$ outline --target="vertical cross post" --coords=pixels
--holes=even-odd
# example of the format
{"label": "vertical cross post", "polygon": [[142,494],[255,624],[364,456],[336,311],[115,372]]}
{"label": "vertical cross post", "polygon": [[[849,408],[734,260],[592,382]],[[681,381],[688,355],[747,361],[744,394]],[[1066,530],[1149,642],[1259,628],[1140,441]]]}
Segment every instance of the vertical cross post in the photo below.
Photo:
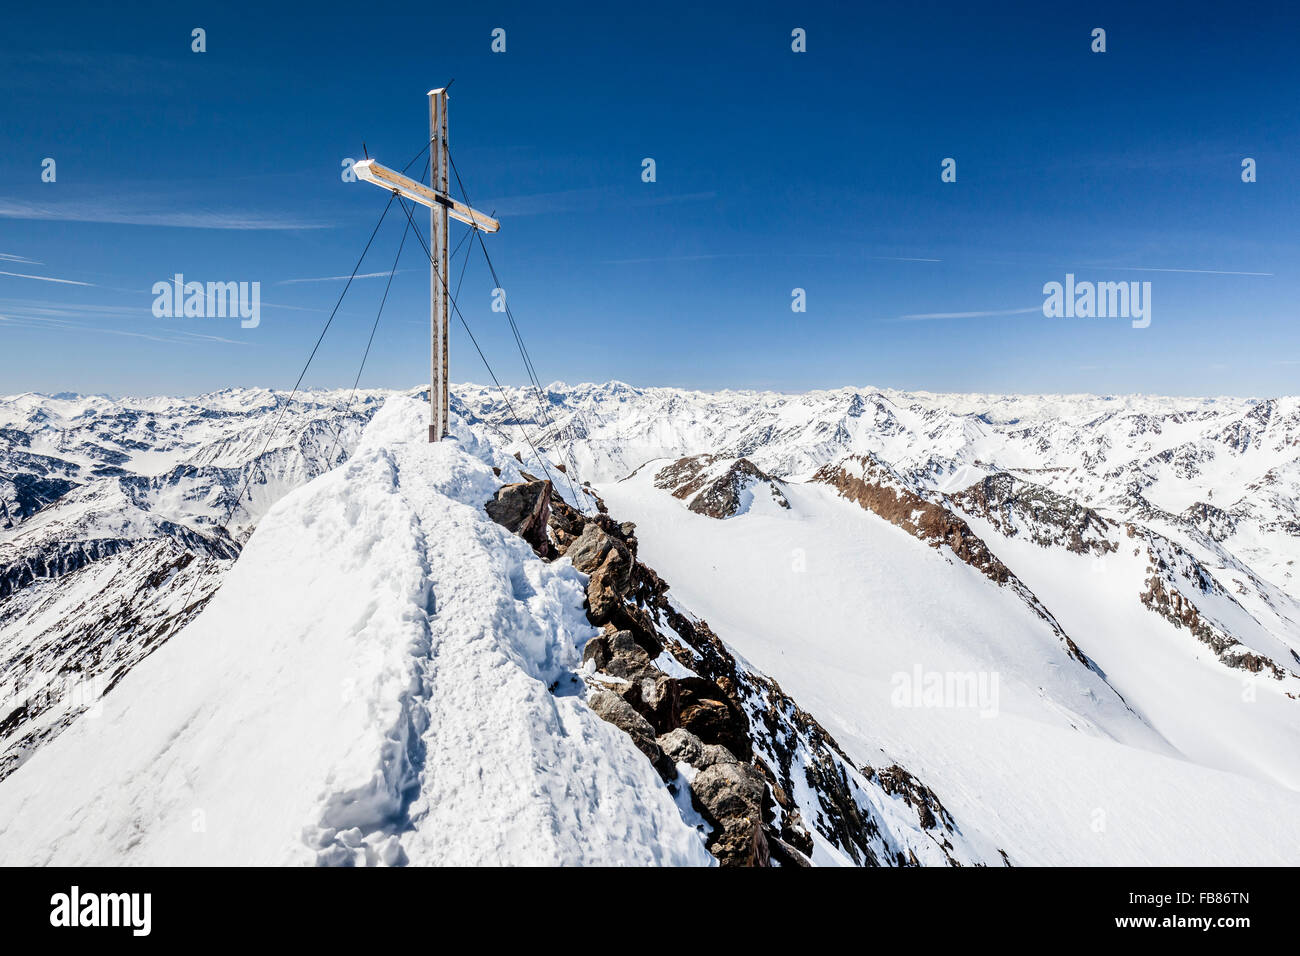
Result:
{"label": "vertical cross post", "polygon": [[355,164],[353,168],[359,180],[370,182],[403,199],[427,206],[431,210],[430,287],[431,338],[431,373],[429,442],[437,442],[449,435],[449,306],[450,296],[448,284],[449,260],[448,250],[449,216],[480,232],[495,233],[501,228],[498,221],[448,196],[450,162],[447,135],[447,89],[441,88],[429,91],[430,136],[429,140],[431,179],[430,185],[426,186],[369,158]]}
{"label": "vertical cross post", "polygon": [[[448,396],[449,334],[448,245],[449,227],[447,206],[440,204],[430,206],[432,251],[430,283],[431,309],[431,418],[429,442],[439,441],[448,435],[449,400]],[[429,91],[431,188],[444,197],[449,193],[447,127],[447,89],[440,88]]]}

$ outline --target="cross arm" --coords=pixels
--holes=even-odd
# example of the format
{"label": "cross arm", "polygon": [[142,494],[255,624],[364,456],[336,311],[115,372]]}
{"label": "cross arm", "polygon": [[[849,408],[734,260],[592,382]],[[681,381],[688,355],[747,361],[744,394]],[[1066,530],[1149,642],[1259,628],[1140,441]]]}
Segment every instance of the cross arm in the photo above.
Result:
{"label": "cross arm", "polygon": [[467,206],[423,184],[411,179],[372,160],[367,159],[354,164],[355,173],[359,178],[391,191],[394,190],[405,197],[430,208],[445,207],[451,217],[489,233],[496,233],[501,226],[498,221]]}

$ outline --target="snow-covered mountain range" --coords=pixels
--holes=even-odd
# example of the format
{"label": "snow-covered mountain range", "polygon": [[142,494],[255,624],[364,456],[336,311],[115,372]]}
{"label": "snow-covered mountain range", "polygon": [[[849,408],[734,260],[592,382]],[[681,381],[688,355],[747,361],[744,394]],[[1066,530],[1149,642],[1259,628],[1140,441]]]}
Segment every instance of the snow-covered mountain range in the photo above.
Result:
{"label": "snow-covered mountain range", "polygon": [[795,395],[640,388],[614,383],[537,390],[453,387],[454,440],[428,446],[418,392],[286,394],[242,389],[182,400],[23,395],[0,399],[0,857],[4,862],[637,863],[1286,863],[1300,850],[1300,399],[946,395],[849,388]]}

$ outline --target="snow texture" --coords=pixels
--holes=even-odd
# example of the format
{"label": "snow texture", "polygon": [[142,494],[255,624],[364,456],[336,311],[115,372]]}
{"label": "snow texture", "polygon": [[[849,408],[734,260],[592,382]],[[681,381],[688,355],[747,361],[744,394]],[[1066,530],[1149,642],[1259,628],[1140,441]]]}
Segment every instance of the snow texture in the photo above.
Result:
{"label": "snow texture", "polygon": [[118,864],[710,864],[700,835],[684,821],[671,794],[627,736],[595,716],[579,696],[554,696],[548,688],[573,672],[592,629],[581,612],[583,579],[565,562],[546,566],[526,545],[489,521],[480,506],[499,486],[487,461],[493,454],[463,427],[445,444],[421,442],[426,410],[416,400],[394,397],[374,420],[349,463],[285,497],[267,512],[217,596],[194,622],[128,674],[98,708],[36,754],[0,786],[0,863]]}

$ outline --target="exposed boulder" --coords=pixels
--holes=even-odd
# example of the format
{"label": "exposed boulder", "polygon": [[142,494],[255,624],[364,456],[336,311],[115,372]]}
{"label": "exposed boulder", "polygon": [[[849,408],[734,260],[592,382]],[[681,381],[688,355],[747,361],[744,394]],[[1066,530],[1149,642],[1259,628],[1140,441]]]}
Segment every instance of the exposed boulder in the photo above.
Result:
{"label": "exposed boulder", "polygon": [[586,522],[580,535],[569,544],[565,552],[577,569],[590,575],[587,592],[589,621],[597,625],[612,623],[618,628],[631,631],[634,637],[654,659],[662,650],[652,622],[634,605],[624,599],[632,586],[635,564],[635,539],[630,533],[635,527],[628,523],[621,527],[608,518],[600,517]]}
{"label": "exposed boulder", "polygon": [[680,704],[680,725],[695,734],[702,742],[721,745],[741,759],[748,759],[753,751],[745,715],[728,697],[718,684],[702,677],[686,677],[678,681]]}
{"label": "exposed boulder", "polygon": [[494,498],[485,503],[484,508],[493,521],[527,541],[541,558],[549,559],[556,555],[547,533],[552,494],[552,486],[549,480],[509,483],[499,488]]}
{"label": "exposed boulder", "polygon": [[584,649],[584,661],[593,661],[597,670],[627,680],[637,680],[663,673],[652,666],[651,659],[644,649],[634,640],[631,632],[607,628],[606,633],[590,640]]}
{"label": "exposed boulder", "polygon": [[747,765],[736,762],[719,762],[697,774],[692,784],[692,791],[703,809],[713,821],[721,823],[734,818],[749,817],[761,823],[762,802],[766,787],[766,782],[760,773]]}
{"label": "exposed boulder", "polygon": [[552,496],[549,525],[558,553],[565,554],[572,543],[582,533],[585,523],[585,519],[581,512],[567,503],[559,496]]}
{"label": "exposed boulder", "polygon": [[724,866],[769,866],[769,848],[763,831],[762,808],[767,782],[756,769],[738,762],[718,762],[696,774],[691,782],[691,792],[702,814],[714,827],[710,849]]}
{"label": "exposed boulder", "polygon": [[635,709],[651,723],[657,733],[664,733],[677,727],[680,720],[680,710],[679,689],[677,680],[651,667],[654,676],[644,676],[630,680],[619,688],[620,695]]}
{"label": "exposed boulder", "polygon": [[630,633],[638,644],[645,649],[652,660],[658,657],[663,650],[663,646],[653,620],[644,610],[634,604],[625,601],[615,607],[611,619],[613,625]]}
{"label": "exposed boulder", "polygon": [[703,745],[699,738],[683,728],[676,728],[658,737],[657,741],[666,754],[676,762],[696,766],[701,756]]}
{"label": "exposed boulder", "polygon": [[587,591],[589,620],[596,625],[603,625],[615,619],[617,612],[623,601],[623,589],[619,584],[626,579],[628,570],[623,553],[616,550],[610,550],[601,564],[590,573]]}
{"label": "exposed boulder", "polygon": [[591,574],[606,562],[612,552],[618,555],[616,564],[621,570],[621,577],[612,583],[621,591],[626,589],[630,583],[633,559],[632,552],[625,542],[613,534],[596,521],[586,521],[580,534],[569,546],[565,552],[577,570]]}
{"label": "exposed boulder", "polygon": [[701,769],[706,769],[719,764],[740,764],[738,759],[728,748],[715,744],[703,744],[697,765]]}
{"label": "exposed boulder", "polygon": [[605,690],[598,690],[592,693],[588,701],[589,705],[598,716],[627,733],[637,747],[651,762],[663,780],[672,780],[676,774],[675,764],[663,751],[657,743],[653,726],[619,695]]}

